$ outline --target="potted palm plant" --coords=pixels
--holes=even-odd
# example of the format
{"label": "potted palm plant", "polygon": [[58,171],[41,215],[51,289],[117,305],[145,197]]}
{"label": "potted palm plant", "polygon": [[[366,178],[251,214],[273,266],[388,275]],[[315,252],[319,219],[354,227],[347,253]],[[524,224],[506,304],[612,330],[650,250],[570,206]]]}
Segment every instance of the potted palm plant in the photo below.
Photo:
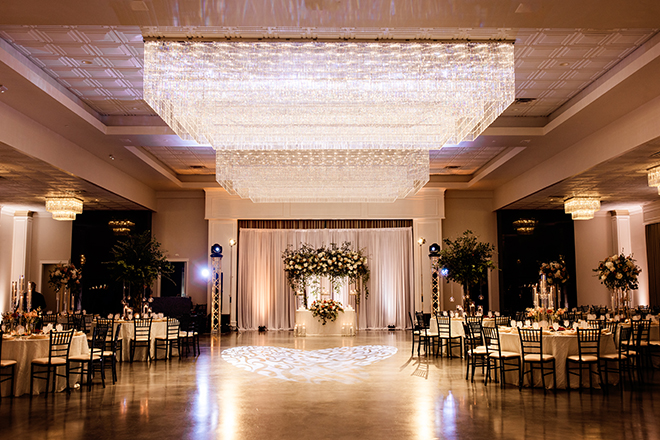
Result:
{"label": "potted palm plant", "polygon": [[481,282],[487,279],[488,271],[495,268],[492,257],[495,247],[489,243],[479,242],[471,230],[467,230],[455,240],[443,239],[444,247],[440,252],[440,256],[437,263],[440,268],[446,269],[446,278],[461,285],[463,289],[463,306],[466,311],[470,311],[470,307],[473,303],[471,295]]}

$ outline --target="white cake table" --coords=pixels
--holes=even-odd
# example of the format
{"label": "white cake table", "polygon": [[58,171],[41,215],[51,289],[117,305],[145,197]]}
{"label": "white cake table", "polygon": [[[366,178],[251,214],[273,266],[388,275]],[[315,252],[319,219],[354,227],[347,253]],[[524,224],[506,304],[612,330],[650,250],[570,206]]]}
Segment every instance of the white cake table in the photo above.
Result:
{"label": "white cake table", "polygon": [[356,319],[356,315],[354,310],[348,310],[339,313],[335,321],[327,321],[324,326],[321,320],[313,316],[311,311],[307,310],[297,310],[295,313],[295,323],[298,328],[305,326],[305,336],[349,336],[350,327],[352,326],[354,330],[357,330]]}

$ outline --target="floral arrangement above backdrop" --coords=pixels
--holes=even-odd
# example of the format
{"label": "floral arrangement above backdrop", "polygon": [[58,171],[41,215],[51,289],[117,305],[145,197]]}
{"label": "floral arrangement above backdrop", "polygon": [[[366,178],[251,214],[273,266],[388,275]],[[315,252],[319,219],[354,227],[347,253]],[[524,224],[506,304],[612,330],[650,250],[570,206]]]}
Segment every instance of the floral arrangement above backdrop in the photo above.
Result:
{"label": "floral arrangement above backdrop", "polygon": [[360,293],[358,281],[361,281],[367,299],[369,292],[366,284],[369,279],[370,273],[367,263],[367,258],[364,254],[364,250],[351,250],[351,242],[344,242],[340,248],[334,242],[328,247],[323,246],[318,248],[314,248],[307,244],[302,244],[300,248],[293,250],[290,245],[283,253],[284,268],[290,286],[296,292],[304,292],[309,278],[315,276],[328,277],[334,285],[339,285],[343,279],[347,279],[349,283],[356,283],[357,287],[356,301],[359,302]]}
{"label": "floral arrangement above backdrop", "polygon": [[55,290],[59,290],[63,287],[68,288],[73,294],[79,290],[82,277],[82,270],[76,268],[74,264],[70,263],[60,263],[51,270],[49,276],[49,283]]}
{"label": "floral arrangement above backdrop", "polygon": [[618,255],[613,255],[600,262],[595,271],[601,283],[611,290],[617,289],[628,290],[634,290],[638,289],[638,276],[641,271],[640,267],[636,265],[634,260],[631,255],[626,256],[622,253]]}
{"label": "floral arrangement above backdrop", "polygon": [[337,317],[339,312],[344,312],[343,308],[340,302],[333,300],[326,300],[321,301],[317,300],[312,303],[309,309],[312,313],[313,316],[322,320],[322,324],[325,325],[327,321],[335,321]]}
{"label": "floral arrangement above backdrop", "polygon": [[567,270],[565,261],[560,257],[559,261],[554,261],[547,263],[542,263],[539,271],[539,275],[546,275],[546,280],[549,285],[555,285],[564,284],[567,280],[569,278]]}

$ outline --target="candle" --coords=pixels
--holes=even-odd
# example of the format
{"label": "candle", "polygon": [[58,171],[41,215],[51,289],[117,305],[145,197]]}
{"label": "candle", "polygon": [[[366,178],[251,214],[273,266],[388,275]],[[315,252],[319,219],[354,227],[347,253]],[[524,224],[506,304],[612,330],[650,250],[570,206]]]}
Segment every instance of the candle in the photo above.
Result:
{"label": "candle", "polygon": [[26,309],[29,313],[30,309],[31,311],[32,297],[33,292],[32,287],[32,282],[28,282],[27,287],[27,294],[26,305]]}

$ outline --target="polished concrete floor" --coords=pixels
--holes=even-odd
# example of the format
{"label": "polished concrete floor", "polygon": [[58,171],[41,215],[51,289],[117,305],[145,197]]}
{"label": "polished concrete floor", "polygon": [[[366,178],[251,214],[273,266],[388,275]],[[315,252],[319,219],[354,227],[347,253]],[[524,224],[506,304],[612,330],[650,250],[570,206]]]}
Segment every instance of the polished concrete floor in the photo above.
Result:
{"label": "polished concrete floor", "polygon": [[514,385],[502,390],[498,385],[464,381],[465,365],[461,359],[410,357],[410,334],[398,332],[362,332],[355,338],[329,337],[294,338],[291,332],[245,333],[202,339],[202,354],[196,358],[120,365],[118,384],[109,383],[105,389],[95,383],[91,392],[80,390],[48,396],[5,398],[0,402],[0,439],[239,439],[473,439],[660,439],[660,374],[655,374],[655,383],[629,391],[612,388],[607,396],[600,391],[544,393],[539,389],[523,389],[522,393]]}

